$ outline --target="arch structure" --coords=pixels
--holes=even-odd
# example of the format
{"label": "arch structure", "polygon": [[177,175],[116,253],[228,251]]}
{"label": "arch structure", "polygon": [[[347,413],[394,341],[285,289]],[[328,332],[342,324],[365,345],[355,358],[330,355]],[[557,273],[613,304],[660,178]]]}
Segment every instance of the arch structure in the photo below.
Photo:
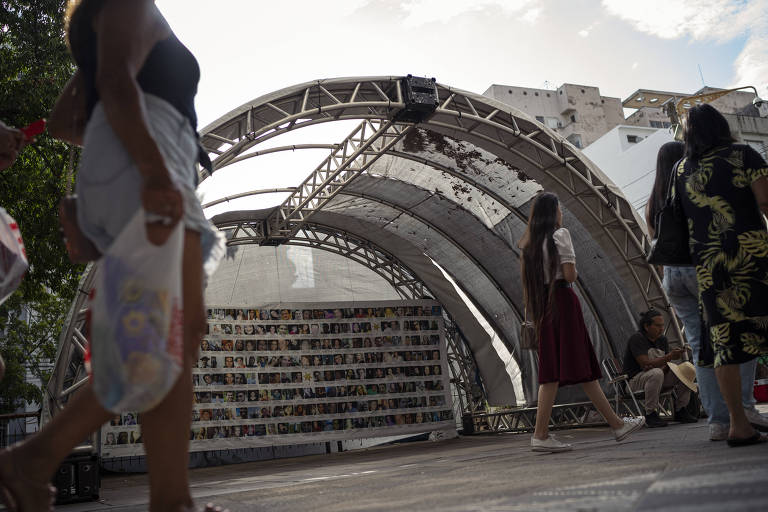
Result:
{"label": "arch structure", "polygon": [[[293,145],[280,146],[278,137],[301,128],[352,119],[361,123],[347,138],[337,141],[317,141],[306,146],[328,148],[329,154],[281,205],[266,213],[257,244],[286,243],[308,222],[314,222],[370,240],[385,232],[389,240],[378,245],[397,256],[397,245],[416,246],[450,276],[512,352],[523,374],[526,400],[535,399],[535,357],[519,350],[519,325],[523,310],[517,242],[524,231],[531,198],[542,188],[559,194],[576,249],[580,275],[578,290],[599,356],[620,355],[635,328],[635,312],[651,307],[671,311],[657,271],[644,260],[649,246],[644,224],[620,190],[590,161],[560,135],[512,107],[480,95],[436,83],[437,108],[416,122],[398,121],[409,106],[404,76],[340,78],[307,82],[257,98],[229,112],[201,130],[202,143],[217,170],[268,153],[301,149]],[[668,336],[673,343],[682,339],[675,317],[670,315]]]}
{"label": "arch structure", "polygon": [[[520,350],[519,332],[523,309],[517,242],[523,234],[532,199],[542,188],[557,193],[577,251],[579,275],[577,290],[598,358],[623,354],[627,338],[635,331],[635,313],[649,307],[671,311],[658,274],[644,259],[649,246],[644,224],[620,190],[590,161],[560,135],[512,107],[486,97],[435,83],[435,108],[415,118],[406,115],[413,106],[403,76],[337,78],[307,82],[259,97],[229,112],[201,130],[201,142],[217,170],[237,164],[244,166],[263,155],[306,149],[326,149],[328,153],[301,184],[285,183],[286,200],[270,210],[232,211],[214,217],[213,222],[228,233],[229,244],[294,244],[337,252],[377,272],[405,298],[427,294],[442,302],[451,319],[451,331],[460,333],[453,379],[461,384],[469,410],[481,400],[473,379],[481,384],[490,405],[512,405],[516,399],[510,379],[487,333],[488,327],[502,341],[520,369],[525,402],[536,402],[536,354]],[[346,139],[281,145],[279,137],[303,128],[342,121],[359,123]],[[65,362],[60,363],[54,375],[52,394],[65,392]],[[673,344],[682,338],[674,314],[670,316],[668,337]],[[578,401],[580,391],[564,389],[560,401]],[[73,314],[63,338],[76,341]],[[232,198],[265,192],[243,191]],[[200,180],[206,180],[208,172],[200,170]]]}

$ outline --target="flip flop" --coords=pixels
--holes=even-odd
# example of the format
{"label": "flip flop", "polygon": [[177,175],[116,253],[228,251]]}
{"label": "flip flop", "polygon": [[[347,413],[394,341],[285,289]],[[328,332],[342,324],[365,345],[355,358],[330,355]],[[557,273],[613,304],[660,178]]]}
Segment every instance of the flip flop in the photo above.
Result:
{"label": "flip flop", "polygon": [[737,447],[746,446],[768,442],[768,435],[755,432],[753,435],[747,438],[727,438],[727,444],[731,447]]}

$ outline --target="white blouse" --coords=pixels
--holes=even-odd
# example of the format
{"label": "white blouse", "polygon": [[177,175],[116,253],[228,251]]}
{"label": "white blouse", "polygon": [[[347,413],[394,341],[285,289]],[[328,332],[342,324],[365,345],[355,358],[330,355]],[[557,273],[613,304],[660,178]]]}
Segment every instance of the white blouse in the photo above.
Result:
{"label": "white blouse", "polygon": [[[560,228],[553,233],[553,237],[557,251],[557,255],[558,261],[556,271],[555,280],[564,278],[562,264],[567,263],[571,263],[575,265],[576,262],[575,253],[569,231],[565,228]],[[545,282],[550,283],[549,268],[549,257],[547,243],[545,240],[543,251],[543,262]]]}

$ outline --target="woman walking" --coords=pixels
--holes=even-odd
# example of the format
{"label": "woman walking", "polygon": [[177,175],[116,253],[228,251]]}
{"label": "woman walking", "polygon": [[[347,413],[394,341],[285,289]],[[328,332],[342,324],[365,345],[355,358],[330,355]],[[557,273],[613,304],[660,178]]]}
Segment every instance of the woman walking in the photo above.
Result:
{"label": "woman walking", "polygon": [[[54,107],[49,126],[52,136],[84,146],[78,176],[78,226],[103,254],[140,207],[159,222],[147,224],[147,237],[152,243],[161,244],[179,221],[184,225],[183,257],[178,266],[166,270],[182,274],[183,304],[184,365],[177,382],[156,407],[141,414],[141,426],[149,473],[151,511],[187,511],[193,509],[187,472],[193,394],[191,368],[196,360],[205,324],[203,297],[204,267],[210,275],[223,252],[222,238],[205,218],[195,194],[197,175],[194,166],[199,157],[194,102],[200,70],[193,55],[179,42],[152,0],[72,0],[68,10],[68,41],[78,68]],[[0,453],[0,496],[11,511],[36,512],[50,509],[52,497],[48,483],[60,462],[75,446],[114,415],[100,405],[91,385],[87,383],[37,435],[22,443]]]}
{"label": "woman walking", "polygon": [[[717,383],[714,368],[701,366],[700,360],[702,337],[702,324],[699,309],[699,297],[696,270],[695,266],[681,267],[665,266],[663,270],[663,287],[674,309],[684,326],[686,339],[692,349],[700,398],[707,415],[710,441],[723,441],[728,437],[729,425],[729,413]],[[684,157],[684,143],[676,141],[663,144],[657,155],[656,174],[655,182],[646,207],[646,220],[650,236],[655,237],[657,216],[664,204],[674,166]],[[755,400],[752,388],[756,370],[757,358],[739,365],[741,385],[741,401],[748,419],[753,426],[760,429],[768,429],[768,420],[761,415],[755,407]]]}
{"label": "woman walking", "polygon": [[577,280],[576,259],[569,231],[562,227],[562,213],[557,196],[553,193],[543,192],[534,199],[526,232],[520,243],[522,251],[522,273],[526,308],[536,327],[539,341],[539,387],[536,423],[531,445],[533,451],[558,452],[572,450],[572,445],[557,440],[548,430],[552,409],[559,386],[581,384],[584,391],[612,429],[616,440],[620,441],[644,425],[644,418],[620,418],[615,414],[598,383],[601,373],[583,318],[579,301],[571,286]]}
{"label": "woman walking", "polygon": [[735,144],[727,121],[714,107],[704,103],[690,109],[684,126],[685,158],[675,169],[677,176],[675,193],[681,198],[683,210],[688,220],[689,244],[698,279],[698,291],[703,312],[708,342],[702,342],[699,358],[701,366],[714,366],[719,387],[729,412],[728,445],[741,446],[768,441],[768,437],[755,431],[743,407],[740,365],[768,352],[768,233],[763,215],[768,213],[768,164],[751,146]]}

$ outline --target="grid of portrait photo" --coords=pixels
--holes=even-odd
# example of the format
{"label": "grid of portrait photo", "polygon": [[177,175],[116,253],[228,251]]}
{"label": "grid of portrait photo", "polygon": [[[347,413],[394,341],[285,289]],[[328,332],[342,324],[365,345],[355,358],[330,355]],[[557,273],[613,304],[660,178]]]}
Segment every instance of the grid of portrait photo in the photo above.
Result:
{"label": "grid of portrait photo", "polygon": [[[207,309],[207,332],[200,345],[200,357],[193,371],[194,405],[190,443],[191,451],[201,451],[389,436],[455,428],[451,399],[441,306],[433,301],[272,305],[257,307],[212,306]],[[129,413],[114,418],[102,431],[102,457],[142,453],[138,414]]]}

